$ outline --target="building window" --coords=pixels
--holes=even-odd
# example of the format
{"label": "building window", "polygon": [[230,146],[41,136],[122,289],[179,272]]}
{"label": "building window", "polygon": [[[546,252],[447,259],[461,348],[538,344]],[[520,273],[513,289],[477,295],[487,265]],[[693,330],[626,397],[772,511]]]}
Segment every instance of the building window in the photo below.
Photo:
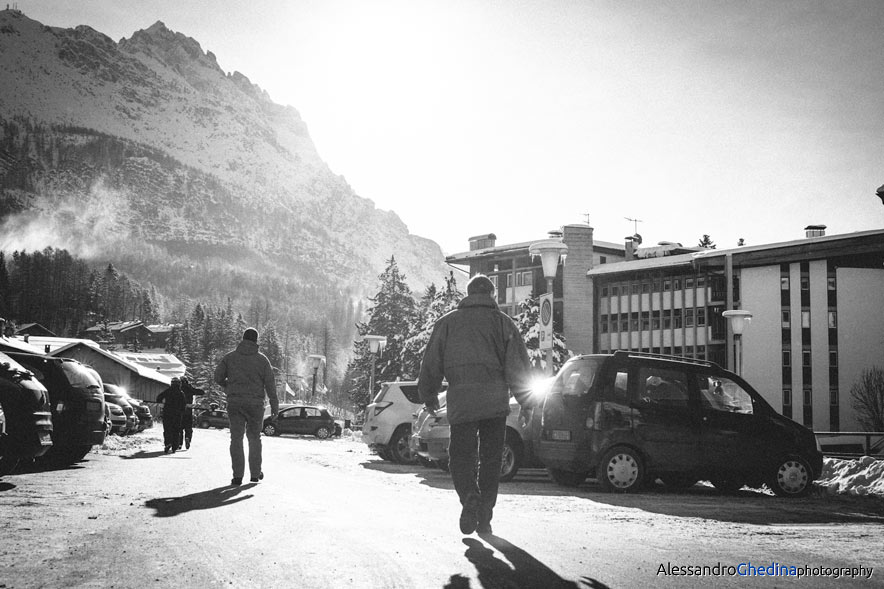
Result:
{"label": "building window", "polygon": [[802,328],[811,328],[810,314],[810,310],[801,310],[801,324]]}
{"label": "building window", "polygon": [[837,311],[828,311],[828,326],[831,330],[837,328]]}
{"label": "building window", "polygon": [[783,389],[782,394],[783,392],[783,405],[787,406],[791,406],[792,404],[791,393],[792,393],[791,389]]}
{"label": "building window", "polygon": [[513,275],[512,273],[508,273],[507,275],[506,273],[506,287],[509,288],[513,286]]}
{"label": "building window", "polygon": [[689,308],[684,310],[684,322],[686,327],[690,327],[694,325],[694,309]]}
{"label": "building window", "polygon": [[661,313],[660,309],[652,312],[652,330],[659,330],[661,325],[660,317]]}
{"label": "building window", "polygon": [[781,276],[781,290],[789,290],[790,286],[790,279],[788,275],[783,275],[785,276]]}
{"label": "building window", "polygon": [[601,290],[601,296],[603,297],[607,297],[608,295],[608,288],[607,286],[603,286]]}
{"label": "building window", "polygon": [[648,294],[650,291],[650,283],[644,281],[641,285],[641,290],[643,294]]}
{"label": "building window", "polygon": [[802,366],[805,367],[810,367],[811,365],[811,358],[812,358],[810,350],[803,350],[802,353]]}
{"label": "building window", "polygon": [[690,290],[694,288],[694,279],[692,278],[686,278],[685,281],[685,288],[686,290]]}
{"label": "building window", "polygon": [[601,333],[607,333],[608,331],[608,315],[602,315],[600,318],[600,323]]}
{"label": "building window", "polygon": [[619,296],[619,286],[617,285],[613,285],[611,288],[611,295],[617,297],[615,296]]}
{"label": "building window", "polygon": [[782,313],[782,328],[789,329],[791,325],[791,321],[790,317],[791,317],[790,311],[784,310]]}
{"label": "building window", "polygon": [[800,287],[802,291],[808,291],[809,289],[809,276],[803,275],[802,275],[800,279]]}
{"label": "building window", "polygon": [[599,263],[601,264],[605,264],[606,262],[606,256],[600,256],[599,259]]}
{"label": "building window", "polygon": [[782,355],[782,366],[787,367],[791,366],[791,352],[788,350],[783,350]]}
{"label": "building window", "polygon": [[497,275],[493,275],[488,277],[489,279],[492,283],[495,291],[499,291],[498,284],[498,277]]}
{"label": "building window", "polygon": [[645,311],[641,313],[641,329],[644,331],[648,331],[650,328],[650,316],[649,312]]}
{"label": "building window", "polygon": [[803,391],[803,402],[804,406],[811,406],[812,404],[812,393],[811,389],[807,388],[806,387]]}
{"label": "building window", "polygon": [[830,401],[830,405],[835,406],[839,405],[838,396],[838,390],[837,388],[833,388],[829,390]]}
{"label": "building window", "polygon": [[674,309],[674,314],[673,318],[674,328],[682,328],[682,320],[681,309]]}
{"label": "building window", "polygon": [[705,285],[705,277],[703,276],[699,276],[701,277],[697,277],[696,282],[697,287],[702,289]]}
{"label": "building window", "polygon": [[706,322],[705,315],[705,308],[697,308],[696,311],[696,322],[698,326],[705,326]]}
{"label": "building window", "polygon": [[663,315],[663,328],[669,330],[667,329],[671,329],[672,325],[671,313],[667,310],[662,311]]}
{"label": "building window", "polygon": [[628,314],[624,313],[620,313],[620,331],[625,332],[629,331],[629,325]]}
{"label": "building window", "polygon": [[639,316],[638,312],[633,312],[631,315],[631,330],[634,331],[638,331],[639,329]]}
{"label": "building window", "polygon": [[670,291],[671,289],[671,280],[667,279],[663,281],[663,291]]}
{"label": "building window", "polygon": [[655,292],[660,292],[661,290],[661,284],[659,279],[654,279],[652,283],[652,291]]}
{"label": "building window", "polygon": [[836,290],[836,280],[834,276],[829,276],[827,279],[827,290],[832,291]]}
{"label": "building window", "polygon": [[680,290],[681,288],[681,280],[679,279],[674,279],[673,284],[673,290]]}

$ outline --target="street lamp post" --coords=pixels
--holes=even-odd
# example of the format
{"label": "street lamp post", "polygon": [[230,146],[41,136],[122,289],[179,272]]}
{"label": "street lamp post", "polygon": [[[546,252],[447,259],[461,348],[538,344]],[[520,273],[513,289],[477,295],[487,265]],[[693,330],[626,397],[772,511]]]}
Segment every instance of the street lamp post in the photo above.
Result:
{"label": "street lamp post", "polygon": [[313,377],[311,397],[311,401],[314,399],[316,390],[317,377],[318,371],[320,367],[326,360],[325,355],[312,354],[308,356],[308,360],[313,368]]}
{"label": "street lamp post", "polygon": [[369,389],[368,399],[366,406],[372,402],[374,388],[376,356],[382,354],[387,342],[387,338],[384,336],[372,335],[367,335],[363,338],[368,342],[369,350],[371,357],[371,365]]}
{"label": "street lamp post", "polygon": [[[569,248],[559,239],[550,238],[529,244],[529,254],[533,257],[540,256],[542,264],[543,274],[547,281],[547,293],[553,295],[553,284],[557,271],[560,258],[563,262]],[[553,374],[553,343],[551,337],[548,346],[546,353],[546,363],[545,372],[548,376]]]}
{"label": "street lamp post", "polygon": [[735,363],[736,373],[742,377],[742,334],[745,328],[753,316],[751,312],[744,310],[730,310],[722,312],[722,316],[729,319],[734,338],[735,352]]}

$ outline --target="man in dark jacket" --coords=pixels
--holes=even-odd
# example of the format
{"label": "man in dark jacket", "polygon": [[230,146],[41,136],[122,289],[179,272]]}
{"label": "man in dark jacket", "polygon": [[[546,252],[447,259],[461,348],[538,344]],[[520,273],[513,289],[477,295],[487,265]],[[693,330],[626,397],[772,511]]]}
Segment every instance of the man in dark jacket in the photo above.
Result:
{"label": "man in dark jacket", "polygon": [[[468,282],[467,295],[458,305],[457,309],[443,316],[436,322],[422,360],[419,378],[419,393],[426,406],[433,411],[437,408],[437,397],[443,378],[448,382],[447,409],[450,426],[449,467],[453,482],[461,503],[460,529],[466,535],[478,530],[480,534],[490,534],[493,509],[496,503],[510,393],[521,402],[530,390],[531,369],[524,340],[510,317],[500,311],[493,297],[494,285],[485,275],[476,275]],[[477,452],[480,465],[476,473]]]}
{"label": "man in dark jacket", "polygon": [[193,411],[194,397],[205,395],[204,391],[191,385],[189,381],[186,377],[181,377],[180,381],[181,387],[185,400],[185,408],[182,419],[182,425],[178,440],[179,448],[181,444],[181,438],[183,437],[185,448],[189,449],[191,445],[193,434]]}
{"label": "man in dark jacket", "polygon": [[253,328],[248,328],[243,332],[242,340],[235,349],[224,356],[214,371],[214,381],[224,388],[227,397],[230,434],[230,452],[233,474],[231,485],[241,485],[245,467],[243,435],[247,437],[249,445],[248,463],[252,482],[263,480],[261,432],[263,424],[265,394],[269,401],[273,420],[278,415],[279,405],[272,366],[267,357],[258,350],[258,332]]}
{"label": "man in dark jacket", "polygon": [[171,385],[157,396],[157,403],[163,404],[162,416],[165,453],[173,453],[179,449],[181,443],[179,438],[185,405],[184,397],[178,376],[171,379]]}

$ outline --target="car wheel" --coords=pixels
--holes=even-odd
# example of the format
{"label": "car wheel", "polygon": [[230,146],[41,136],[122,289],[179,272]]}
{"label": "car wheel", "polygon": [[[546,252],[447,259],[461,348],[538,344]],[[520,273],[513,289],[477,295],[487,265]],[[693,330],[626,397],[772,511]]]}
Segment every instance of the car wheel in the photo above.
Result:
{"label": "car wheel", "polygon": [[317,438],[322,439],[326,439],[330,437],[330,431],[328,427],[322,426],[317,429],[314,434]]}
{"label": "car wheel", "polygon": [[431,468],[436,465],[434,465],[433,461],[430,460],[422,456],[418,455],[417,457],[417,461],[418,461],[420,465],[426,468]]}
{"label": "car wheel", "polygon": [[793,457],[777,462],[768,480],[768,485],[775,494],[782,497],[803,497],[810,491],[812,482],[811,469],[805,460],[797,457]]}
{"label": "car wheel", "polygon": [[277,427],[272,422],[266,424],[263,429],[263,433],[267,436],[275,436],[279,434]]}
{"label": "car wheel", "polygon": [[392,461],[393,459],[388,449],[386,448],[378,448],[376,451],[377,455],[386,461]]}
{"label": "car wheel", "polygon": [[569,487],[576,487],[585,481],[588,473],[582,472],[576,472],[553,468],[548,468],[548,475],[559,485]]}
{"label": "car wheel", "polygon": [[636,450],[622,445],[608,450],[604,455],[598,467],[598,480],[602,488],[609,492],[630,492],[640,489],[645,478],[644,465],[643,460]]}
{"label": "car wheel", "polygon": [[675,489],[686,489],[692,487],[698,482],[698,478],[685,474],[671,474],[659,477],[666,486]]}
{"label": "car wheel", "polygon": [[411,430],[410,425],[402,425],[394,433],[390,441],[389,448],[393,461],[402,464],[412,464],[416,463],[416,455],[410,447],[409,442],[411,435]]}
{"label": "car wheel", "polygon": [[501,466],[500,479],[501,482],[508,482],[514,478],[522,464],[523,454],[522,446],[516,435],[507,432],[504,444]]}
{"label": "car wheel", "polygon": [[199,425],[201,429],[208,429],[212,426],[211,425],[208,421],[204,420],[205,421],[201,421]]}
{"label": "car wheel", "polygon": [[0,476],[10,475],[16,468],[19,462],[19,459],[8,456],[0,456]]}

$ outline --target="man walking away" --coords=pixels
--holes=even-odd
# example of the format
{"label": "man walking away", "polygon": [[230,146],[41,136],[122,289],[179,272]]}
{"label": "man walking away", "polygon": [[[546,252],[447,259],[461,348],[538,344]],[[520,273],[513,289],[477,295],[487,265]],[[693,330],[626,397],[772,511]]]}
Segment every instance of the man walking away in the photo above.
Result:
{"label": "man walking away", "polygon": [[191,385],[189,381],[186,377],[181,377],[180,382],[185,401],[185,409],[183,414],[181,431],[179,435],[178,444],[180,448],[181,442],[181,437],[183,437],[184,443],[186,449],[190,448],[193,435],[193,416],[194,397],[205,395],[204,391]]}
{"label": "man walking away", "polygon": [[242,340],[235,349],[224,356],[216,368],[214,374],[214,381],[224,389],[227,397],[230,434],[230,452],[233,475],[231,485],[241,485],[245,467],[243,435],[247,437],[249,446],[248,463],[252,483],[263,479],[261,433],[264,416],[264,395],[269,399],[273,420],[278,414],[279,406],[272,367],[267,357],[258,350],[258,332],[252,327],[243,332]]}
{"label": "man walking away", "polygon": [[171,385],[157,396],[157,403],[163,404],[162,417],[163,425],[164,451],[166,454],[176,452],[180,447],[180,433],[185,403],[184,397],[178,376],[171,379]]}
{"label": "man walking away", "polygon": [[[480,274],[473,277],[467,285],[468,296],[461,300],[456,309],[443,316],[436,322],[422,360],[419,378],[419,393],[428,410],[438,409],[437,397],[443,378],[448,380],[447,408],[450,427],[449,468],[462,508],[459,522],[462,533],[492,534],[491,522],[497,497],[510,393],[521,402],[530,390],[531,369],[524,340],[510,317],[500,311],[493,297],[494,286],[488,277]],[[479,462],[476,470],[477,453]]]}

